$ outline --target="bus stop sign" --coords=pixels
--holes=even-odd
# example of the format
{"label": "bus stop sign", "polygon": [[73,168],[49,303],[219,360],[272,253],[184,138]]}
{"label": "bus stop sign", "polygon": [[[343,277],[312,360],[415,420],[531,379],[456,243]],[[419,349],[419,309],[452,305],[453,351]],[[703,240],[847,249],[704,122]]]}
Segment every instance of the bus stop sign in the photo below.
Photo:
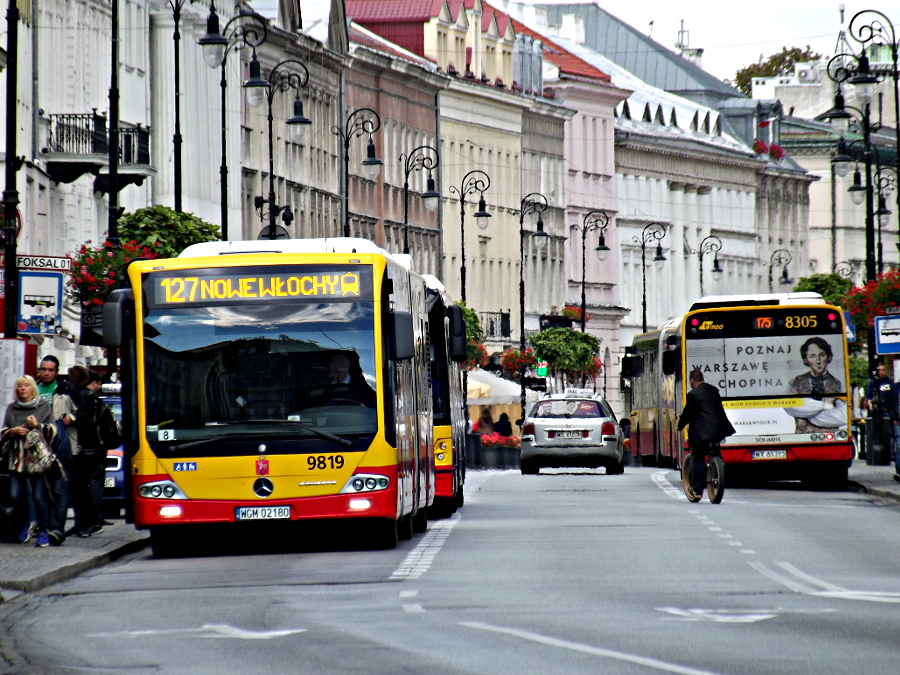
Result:
{"label": "bus stop sign", "polygon": [[879,316],[874,319],[876,353],[879,355],[900,354],[900,316]]}

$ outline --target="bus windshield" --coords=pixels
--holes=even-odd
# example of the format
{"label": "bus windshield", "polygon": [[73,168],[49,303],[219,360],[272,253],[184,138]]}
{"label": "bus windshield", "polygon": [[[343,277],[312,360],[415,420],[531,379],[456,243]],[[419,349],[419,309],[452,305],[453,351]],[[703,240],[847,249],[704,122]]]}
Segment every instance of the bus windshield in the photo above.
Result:
{"label": "bus windshield", "polygon": [[374,309],[372,301],[315,302],[301,303],[284,301],[182,306],[161,305],[145,311],[143,325],[145,410],[148,438],[153,441],[178,443],[194,440],[243,435],[302,434],[301,427],[344,437],[377,432]]}
{"label": "bus windshield", "polygon": [[[783,440],[793,435],[846,430],[848,425],[847,393],[848,383],[843,324],[836,309],[827,307],[759,307],[751,310],[701,311],[688,315],[685,320],[686,371],[701,370],[706,381],[718,388],[725,403],[727,413],[739,436],[778,436]],[[731,437],[727,443],[743,442],[739,438]]]}

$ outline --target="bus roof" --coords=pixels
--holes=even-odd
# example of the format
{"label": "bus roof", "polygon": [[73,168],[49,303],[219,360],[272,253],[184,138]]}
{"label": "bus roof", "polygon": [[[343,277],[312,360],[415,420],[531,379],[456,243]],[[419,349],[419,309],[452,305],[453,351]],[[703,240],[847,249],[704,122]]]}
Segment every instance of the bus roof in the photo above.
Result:
{"label": "bus roof", "polygon": [[194,244],[184,249],[178,257],[180,258],[257,253],[366,253],[382,255],[391,259],[409,269],[409,256],[389,253],[367,239],[335,237],[336,238],[291,239],[231,241],[217,241]]}
{"label": "bus roof", "polygon": [[700,309],[712,308],[746,306],[795,305],[804,305],[827,304],[820,294],[813,292],[793,292],[787,293],[748,295],[732,295],[706,296],[691,305],[689,312]]}

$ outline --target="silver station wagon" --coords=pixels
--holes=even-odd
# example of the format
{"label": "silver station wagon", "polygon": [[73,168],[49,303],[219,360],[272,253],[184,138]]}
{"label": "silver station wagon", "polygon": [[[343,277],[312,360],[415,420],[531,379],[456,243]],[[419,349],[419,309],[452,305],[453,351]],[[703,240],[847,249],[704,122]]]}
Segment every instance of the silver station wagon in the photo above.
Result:
{"label": "silver station wagon", "polygon": [[620,474],[624,472],[624,435],[608,403],[600,396],[589,390],[567,389],[565,394],[548,394],[541,398],[533,407],[523,423],[520,466],[522,474],[538,474],[541,468],[572,467],[595,468],[605,466],[607,474]]}

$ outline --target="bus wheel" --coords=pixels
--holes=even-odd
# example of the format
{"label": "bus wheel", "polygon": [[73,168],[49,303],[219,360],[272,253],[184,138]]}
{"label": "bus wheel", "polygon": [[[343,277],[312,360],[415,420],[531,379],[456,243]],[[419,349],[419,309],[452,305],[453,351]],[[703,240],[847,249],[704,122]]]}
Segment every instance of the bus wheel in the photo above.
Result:
{"label": "bus wheel", "polygon": [[412,527],[413,533],[418,534],[424,533],[427,529],[427,507],[421,507],[412,519]]}
{"label": "bus wheel", "polygon": [[386,518],[378,518],[372,520],[369,529],[370,541],[372,549],[391,549],[396,548],[398,541],[398,521]]}
{"label": "bus wheel", "polygon": [[150,528],[150,541],[151,549],[155,558],[164,558],[177,557],[185,555],[186,540],[181,536],[181,532],[174,526],[156,527]]}
{"label": "bus wheel", "polygon": [[412,538],[413,534],[413,525],[412,514],[406,514],[396,521],[396,527],[399,540],[408,540]]}

